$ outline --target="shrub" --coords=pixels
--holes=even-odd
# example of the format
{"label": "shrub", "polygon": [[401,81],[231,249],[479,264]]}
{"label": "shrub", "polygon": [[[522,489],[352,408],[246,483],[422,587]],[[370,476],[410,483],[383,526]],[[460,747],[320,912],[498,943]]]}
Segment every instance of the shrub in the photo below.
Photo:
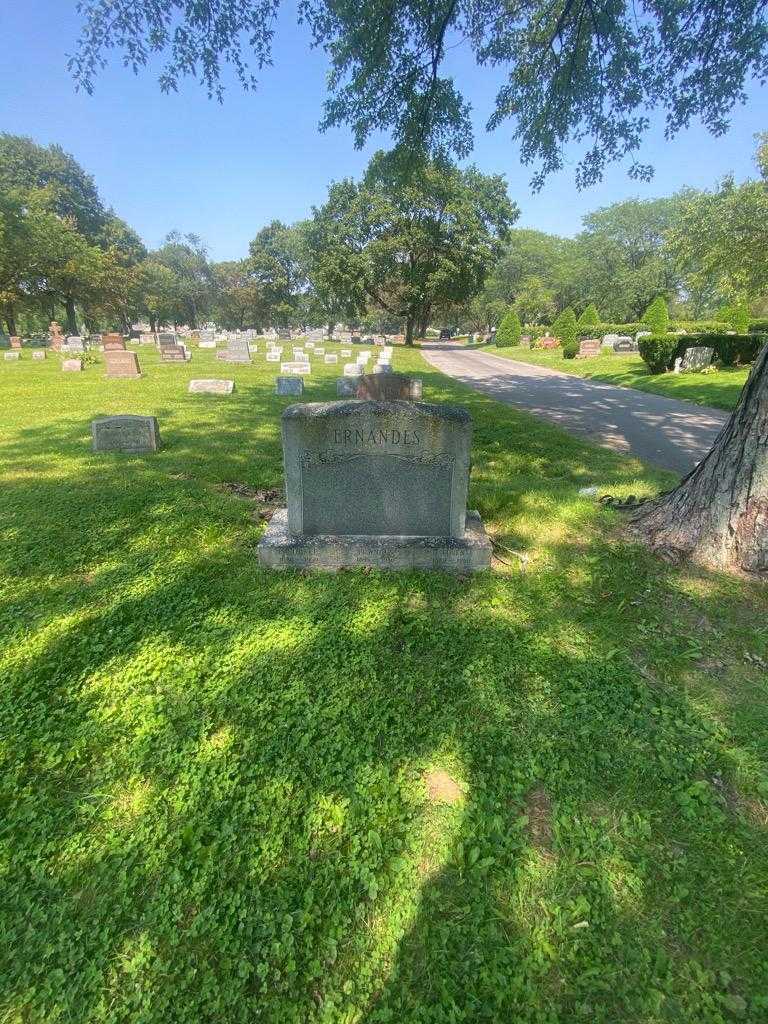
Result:
{"label": "shrub", "polygon": [[517,313],[514,309],[510,309],[501,321],[497,330],[495,338],[495,344],[499,347],[515,346],[519,345],[522,330],[520,320]]}
{"label": "shrub", "polygon": [[758,319],[750,322],[748,329],[748,334],[757,334],[768,333],[768,319]]}
{"label": "shrub", "polygon": [[579,349],[579,345],[576,341],[565,343],[563,346],[562,354],[564,359],[574,359],[578,353]]}
{"label": "shrub", "polygon": [[721,334],[733,329],[729,321],[713,320],[701,320],[691,321],[680,320],[676,321],[671,321],[669,327],[670,331],[679,329],[684,330],[690,334],[702,333]]}
{"label": "shrub", "polygon": [[[642,358],[648,366],[651,373],[655,374],[665,372],[673,366],[678,349],[681,345],[681,337],[677,335],[664,333],[665,334],[653,334],[639,338],[638,343],[639,352]],[[689,340],[686,336],[685,341],[686,347]]]}
{"label": "shrub", "polygon": [[559,314],[553,325],[553,332],[555,336],[559,338],[563,348],[576,342],[577,324],[575,314],[572,308],[568,307]]}
{"label": "shrub", "polygon": [[600,315],[595,305],[591,302],[582,312],[578,319],[578,328],[590,328],[600,324]]}
{"label": "shrub", "polygon": [[669,321],[669,315],[667,305],[663,296],[658,296],[651,303],[646,310],[642,318],[642,322],[650,329],[653,335],[660,336],[668,333]]}

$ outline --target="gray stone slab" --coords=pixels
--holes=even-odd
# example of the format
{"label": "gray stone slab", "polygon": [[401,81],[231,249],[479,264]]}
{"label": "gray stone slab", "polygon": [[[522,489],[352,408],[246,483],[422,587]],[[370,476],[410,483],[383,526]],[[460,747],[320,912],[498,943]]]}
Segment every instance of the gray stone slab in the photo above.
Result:
{"label": "gray stone slab", "polygon": [[289,361],[280,363],[280,374],[297,375],[307,375],[311,374],[311,363],[302,361]]}
{"label": "gray stone slab", "polygon": [[227,395],[233,394],[234,386],[234,381],[222,379],[194,379],[189,381],[188,392],[198,394]]}
{"label": "gray stone slab", "polygon": [[117,350],[110,351],[105,348],[104,359],[106,366],[106,378],[114,378],[135,379],[141,376],[138,358],[134,352]]}
{"label": "gray stone slab", "polygon": [[290,531],[295,534],[425,536],[464,537],[470,458],[472,422],[468,411],[458,406],[403,402],[355,401],[290,405],[282,414],[285,477]]}
{"label": "gray stone slab", "polygon": [[278,376],[276,379],[276,394],[282,396],[302,396],[304,392],[304,380],[300,377],[294,377]]}
{"label": "gray stone slab", "polygon": [[6,351],[4,354],[5,361],[18,361],[20,357],[20,353],[17,351]]}
{"label": "gray stone slab", "polygon": [[83,368],[83,364],[81,359],[66,359],[62,361],[62,371],[67,372],[81,372]]}
{"label": "gray stone slab", "polygon": [[707,367],[711,364],[714,353],[713,347],[697,346],[693,346],[686,349],[683,356],[681,367],[682,372],[699,371]]}
{"label": "gray stone slab", "polygon": [[411,396],[411,378],[405,375],[391,372],[375,374],[365,374],[359,378],[357,397],[363,399],[370,399],[381,401],[409,400]]}
{"label": "gray stone slab", "polygon": [[337,397],[353,398],[356,397],[358,381],[359,377],[342,377],[337,379]]}
{"label": "gray stone slab", "polygon": [[91,422],[93,451],[119,451],[136,453],[156,451],[160,444],[158,421],[154,416],[132,415],[118,415],[97,419]]}
{"label": "gray stone slab", "polygon": [[425,536],[390,536],[330,535],[298,536],[289,532],[287,509],[280,509],[273,515],[268,528],[258,546],[258,557],[262,566],[277,570],[294,569],[300,570],[333,571],[358,567],[375,568],[386,571],[422,570],[464,574],[488,569],[492,554],[492,547],[478,512],[472,510],[466,511],[464,535],[460,538]]}
{"label": "gray stone slab", "polygon": [[183,362],[187,361],[187,353],[185,348],[181,345],[175,345],[161,344],[160,352],[162,362]]}

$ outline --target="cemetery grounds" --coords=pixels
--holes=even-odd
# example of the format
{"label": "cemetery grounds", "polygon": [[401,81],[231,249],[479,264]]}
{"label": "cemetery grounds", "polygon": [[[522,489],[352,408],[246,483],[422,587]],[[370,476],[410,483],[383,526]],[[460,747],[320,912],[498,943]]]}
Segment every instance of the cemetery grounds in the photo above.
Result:
{"label": "cemetery grounds", "polygon": [[482,350],[488,353],[521,362],[548,367],[577,376],[599,380],[618,386],[628,387],[698,404],[730,411],[734,409],[751,367],[724,367],[705,373],[700,372],[651,374],[640,355],[609,352],[597,356],[578,359],[563,359],[562,350],[525,349],[518,347],[482,345]]}
{"label": "cemetery grounds", "polygon": [[[143,380],[104,380],[102,364],[64,375],[57,358],[0,365],[2,548],[0,687],[0,1022],[386,1022],[755,1021],[768,1019],[768,593],[750,581],[666,565],[626,541],[619,516],[578,490],[650,496],[673,479],[638,462],[589,445],[442,377],[413,352],[395,351],[394,367],[423,377],[425,399],[462,403],[476,420],[470,498],[496,540],[494,571],[469,578],[353,571],[333,576],[272,573],[258,568],[255,549],[282,482],[279,415],[290,399],[278,399],[261,344],[252,366],[226,364],[195,348],[189,364],[161,364],[156,351],[138,347]],[[90,419],[125,412],[157,415],[163,448],[150,456],[91,452]],[[339,366],[313,366],[304,400],[333,399]],[[192,377],[232,377],[237,389],[229,398],[186,394]]]}

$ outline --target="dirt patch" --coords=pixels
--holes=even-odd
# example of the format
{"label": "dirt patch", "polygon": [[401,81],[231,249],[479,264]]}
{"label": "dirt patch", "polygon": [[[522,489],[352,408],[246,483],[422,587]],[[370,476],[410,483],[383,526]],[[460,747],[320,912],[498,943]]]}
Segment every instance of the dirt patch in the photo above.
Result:
{"label": "dirt patch", "polygon": [[548,856],[552,855],[553,834],[552,829],[552,813],[551,802],[545,790],[540,786],[535,786],[527,795],[525,800],[526,814],[528,818],[527,831],[531,844],[542,853]]}
{"label": "dirt patch", "polygon": [[252,500],[262,504],[272,504],[282,499],[281,491],[276,488],[254,488],[242,483],[234,481],[221,483],[220,489],[225,492],[247,500]]}
{"label": "dirt patch", "polygon": [[451,804],[455,804],[463,800],[463,793],[458,783],[445,771],[441,769],[437,769],[426,774],[425,781],[428,796],[430,801]]}

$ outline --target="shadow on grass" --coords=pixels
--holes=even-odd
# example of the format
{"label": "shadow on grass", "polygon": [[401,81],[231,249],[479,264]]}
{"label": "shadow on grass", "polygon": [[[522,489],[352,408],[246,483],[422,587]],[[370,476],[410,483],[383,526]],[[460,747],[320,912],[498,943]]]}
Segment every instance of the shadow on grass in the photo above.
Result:
{"label": "shadow on grass", "polygon": [[[764,706],[745,716],[724,685],[710,701],[685,684],[692,634],[681,614],[709,616],[720,632],[701,640],[697,658],[741,642],[766,600],[719,577],[700,574],[695,602],[686,576],[602,535],[592,508],[573,493],[584,481],[636,486],[641,466],[583,445],[477,396],[467,398],[477,421],[472,497],[502,529],[540,553],[536,573],[496,572],[467,579],[355,572],[329,577],[259,571],[253,551],[260,532],[251,505],[216,488],[231,477],[259,487],[281,483],[274,400],[256,390],[213,410],[216,426],[160,423],[167,447],[153,457],[92,456],[76,428],[29,428],[10,449],[17,462],[67,453],[63,477],[12,477],[4,490],[3,553],[23,578],[3,599],[5,686],[1,694],[2,780],[4,864],[0,1006],[10,1019],[133,1020],[407,1021],[715,1019],[729,1005],[751,1007],[765,988],[766,830],[722,797],[719,778],[736,790],[765,768],[758,740],[768,724]],[[439,767],[464,793],[454,804],[431,800],[425,779]],[[438,374],[423,374],[433,400],[458,396]]]}

